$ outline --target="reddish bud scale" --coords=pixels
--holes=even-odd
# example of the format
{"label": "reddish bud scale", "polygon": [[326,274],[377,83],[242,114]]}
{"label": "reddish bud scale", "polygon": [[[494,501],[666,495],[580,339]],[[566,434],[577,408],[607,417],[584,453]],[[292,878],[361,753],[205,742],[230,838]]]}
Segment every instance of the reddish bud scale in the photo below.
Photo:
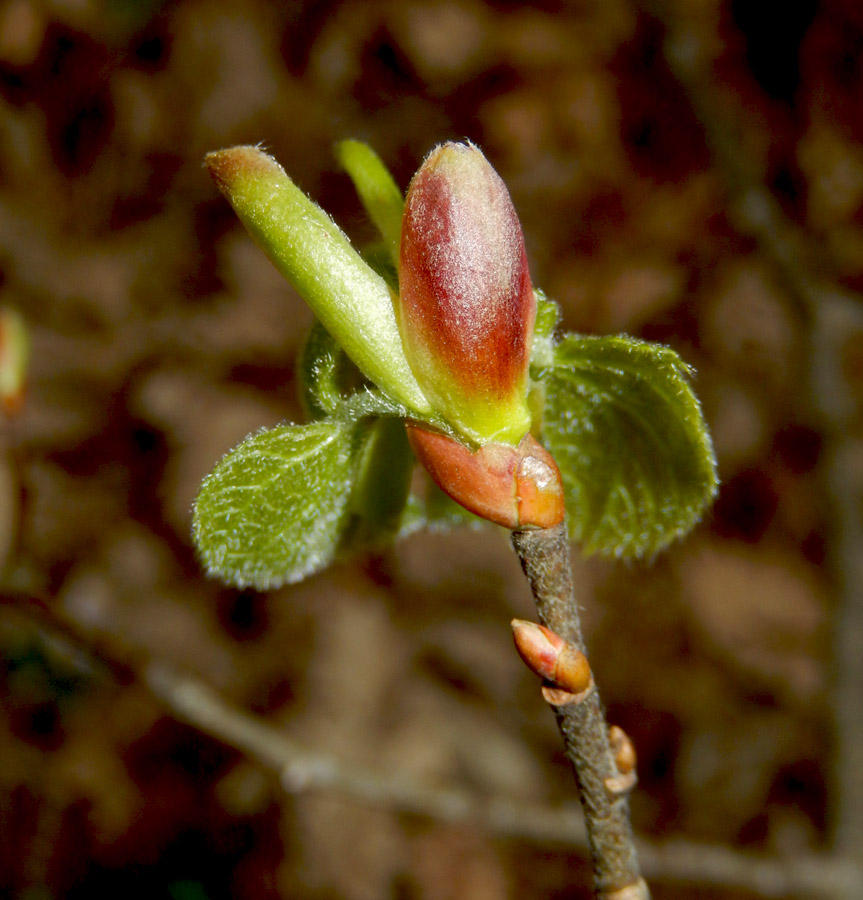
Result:
{"label": "reddish bud scale", "polygon": [[407,431],[411,446],[419,460],[442,490],[468,510],[490,521],[511,529],[526,526],[549,528],[562,522],[565,514],[563,487],[559,470],[550,454],[528,432],[517,447],[507,444],[489,443],[474,451],[447,436],[408,422]]}
{"label": "reddish bud scale", "polygon": [[560,692],[552,695],[561,699],[557,705],[571,701],[590,687],[592,675],[585,655],[545,626],[524,620],[515,619],[511,622],[516,649],[527,666]]}
{"label": "reddish bud scale", "polygon": [[405,350],[417,379],[438,410],[472,438],[517,442],[528,429],[530,421],[526,403],[528,367],[536,308],[520,224],[504,183],[474,145],[449,143],[433,150],[414,177],[408,191],[402,227],[400,259],[400,324]]}

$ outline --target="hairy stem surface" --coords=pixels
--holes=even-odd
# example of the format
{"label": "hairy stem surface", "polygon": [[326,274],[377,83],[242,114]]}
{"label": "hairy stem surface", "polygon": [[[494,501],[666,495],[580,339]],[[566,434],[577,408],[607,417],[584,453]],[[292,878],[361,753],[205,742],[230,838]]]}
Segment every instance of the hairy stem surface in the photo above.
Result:
{"label": "hairy stem surface", "polygon": [[[628,791],[611,789],[620,776],[608,739],[608,726],[595,684],[580,701],[554,707],[567,755],[573,767],[582,803],[593,864],[596,895],[599,900],[649,900],[649,891],[641,876],[629,818]],[[549,529],[522,529],[513,531],[512,541],[532,590],[540,622],[585,653],[585,647],[573,590],[568,537],[562,524]]]}

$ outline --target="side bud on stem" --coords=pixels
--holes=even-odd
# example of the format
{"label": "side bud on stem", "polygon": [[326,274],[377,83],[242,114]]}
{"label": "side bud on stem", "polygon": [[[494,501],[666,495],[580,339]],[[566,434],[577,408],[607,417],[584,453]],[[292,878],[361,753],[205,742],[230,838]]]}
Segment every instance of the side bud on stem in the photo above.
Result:
{"label": "side bud on stem", "polygon": [[609,744],[617,771],[617,775],[604,779],[606,788],[612,796],[626,793],[632,790],[637,783],[636,758],[635,748],[631,740],[624,730],[618,726],[612,725],[608,732]]}
{"label": "side bud on stem", "polygon": [[544,679],[543,696],[552,705],[559,706],[578,701],[592,685],[592,675],[587,659],[581,652],[545,626],[524,620],[516,619],[511,622],[516,649],[528,668]]}

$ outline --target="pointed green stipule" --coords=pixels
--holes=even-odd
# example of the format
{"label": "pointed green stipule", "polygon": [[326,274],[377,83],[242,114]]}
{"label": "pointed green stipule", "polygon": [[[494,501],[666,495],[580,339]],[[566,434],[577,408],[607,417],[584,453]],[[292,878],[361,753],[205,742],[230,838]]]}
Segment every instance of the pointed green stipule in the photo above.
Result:
{"label": "pointed green stipule", "polygon": [[368,144],[354,140],[346,140],[338,143],[335,149],[337,158],[351,179],[368,214],[380,233],[392,259],[393,265],[398,266],[401,225],[404,207],[404,196],[381,159]]}
{"label": "pointed green stipule", "polygon": [[424,417],[431,413],[431,407],[406,358],[394,308],[394,299],[385,281],[366,264],[334,222],[294,184],[275,160],[255,146],[240,146],[209,153],[205,163],[216,184],[229,201],[245,226],[276,267],[292,284],[362,372],[395,400]]}

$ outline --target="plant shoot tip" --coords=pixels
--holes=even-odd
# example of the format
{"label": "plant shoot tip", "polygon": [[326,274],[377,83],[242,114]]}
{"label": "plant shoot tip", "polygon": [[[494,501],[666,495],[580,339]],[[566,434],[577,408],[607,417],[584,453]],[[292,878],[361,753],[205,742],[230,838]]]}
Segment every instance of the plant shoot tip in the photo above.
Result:
{"label": "plant shoot tip", "polygon": [[207,153],[203,161],[215,183],[223,193],[229,193],[239,178],[268,175],[282,170],[279,164],[256,145],[241,145]]}

